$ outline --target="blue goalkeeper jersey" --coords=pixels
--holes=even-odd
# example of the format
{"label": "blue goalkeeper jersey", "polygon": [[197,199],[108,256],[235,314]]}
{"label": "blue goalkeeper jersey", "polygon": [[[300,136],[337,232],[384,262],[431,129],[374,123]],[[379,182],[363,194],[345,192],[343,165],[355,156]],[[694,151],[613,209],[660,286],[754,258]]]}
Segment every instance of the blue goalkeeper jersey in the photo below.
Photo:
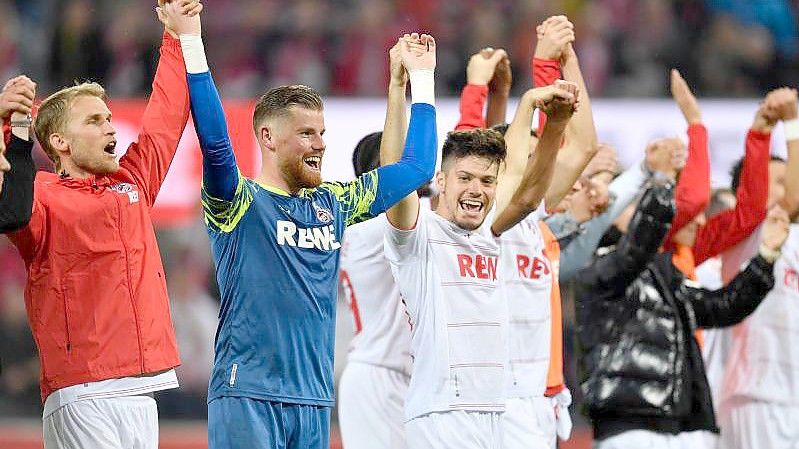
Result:
{"label": "blue goalkeeper jersey", "polygon": [[210,239],[222,300],[215,346],[215,360],[209,387],[209,401],[222,396],[238,396],[290,403],[333,406],[333,360],[339,247],[345,227],[380,214],[429,180],[434,173],[437,145],[435,108],[428,103],[412,104],[410,122],[402,158],[396,163],[378,168],[349,183],[324,183],[317,188],[304,190],[292,195],[243,177],[238,171],[219,96],[209,72],[188,75],[192,114],[203,154],[203,211]]}
{"label": "blue goalkeeper jersey", "polygon": [[233,201],[218,200],[203,192],[204,213],[210,237],[222,299],[217,338],[215,346],[216,357],[209,390],[209,400],[221,396],[243,396],[285,402],[333,406],[333,356],[338,265],[338,251],[345,226],[368,218],[377,187],[377,172],[370,172],[351,184],[327,183],[294,196],[240,176]]}

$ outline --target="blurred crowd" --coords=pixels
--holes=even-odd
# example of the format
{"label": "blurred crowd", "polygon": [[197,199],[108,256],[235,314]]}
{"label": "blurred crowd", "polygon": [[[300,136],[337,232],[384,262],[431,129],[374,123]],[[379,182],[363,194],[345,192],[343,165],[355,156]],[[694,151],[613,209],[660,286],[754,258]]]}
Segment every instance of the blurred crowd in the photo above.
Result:
{"label": "blurred crowd", "polygon": [[[457,95],[465,82],[464,71],[468,56],[487,45],[508,49],[516,81],[526,81],[535,38],[535,25],[551,14],[566,13],[576,25],[578,49],[589,88],[594,96],[653,96],[666,95],[668,67],[677,67],[700,96],[758,96],[774,86],[798,84],[797,19],[799,0],[458,0],[215,0],[207,5],[204,27],[206,47],[222,94],[228,97],[249,97],[261,94],[265,87],[288,83],[305,83],[328,95],[384,95],[386,82],[385,51],[400,32],[411,30],[432,31],[439,42],[438,69],[440,95]],[[151,0],[0,0],[0,80],[24,72],[40,83],[40,92],[49,92],[80,79],[100,80],[115,96],[139,96],[148,91],[160,32]],[[530,82],[515,82],[516,89],[523,89]]]}

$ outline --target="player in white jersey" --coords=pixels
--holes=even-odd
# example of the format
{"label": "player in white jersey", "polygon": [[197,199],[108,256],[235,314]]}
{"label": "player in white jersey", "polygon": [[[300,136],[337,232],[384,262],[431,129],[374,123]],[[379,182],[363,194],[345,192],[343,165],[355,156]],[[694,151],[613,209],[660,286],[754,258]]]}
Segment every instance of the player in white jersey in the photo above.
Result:
{"label": "player in white jersey", "polygon": [[[724,376],[720,407],[721,447],[727,449],[799,448],[799,225],[795,222],[799,211],[799,121],[797,117],[797,91],[792,89],[779,89],[775,101],[784,127],[788,150],[788,164],[772,161],[770,170],[769,205],[778,204],[795,221],[790,227],[790,232],[774,267],[775,286],[755,312],[731,331],[732,343]],[[726,282],[739,271],[743,259],[756,251],[759,231],[724,255],[723,276]],[[769,214],[777,213],[773,208]]]}
{"label": "player in white jersey", "polygon": [[440,197],[435,212],[419,208],[418,196],[413,194],[387,211],[389,224],[386,236],[385,251],[406,306],[412,325],[411,345],[414,362],[406,404],[406,435],[409,448],[501,448],[500,414],[504,409],[506,343],[503,335],[507,320],[505,302],[496,291],[499,247],[495,237],[510,229],[539,206],[552,177],[555,157],[565,128],[574,109],[577,87],[570,83],[563,83],[535,90],[533,103],[550,114],[550,122],[544,131],[535,154],[529,160],[518,188],[510,198],[499,197],[496,219],[484,226],[486,215],[493,206],[499,168],[505,156],[505,143],[496,131],[482,129],[450,133],[444,145],[441,171],[435,175]]}
{"label": "player in white jersey", "polygon": [[[340,293],[350,305],[356,334],[350,344],[347,364],[340,380],[338,399],[339,422],[343,445],[348,449],[402,449],[406,448],[404,426],[404,407],[412,362],[410,354],[410,325],[383,248],[385,229],[387,225],[385,215],[350,227],[345,231],[340,262]],[[391,78],[389,83],[388,102],[384,131],[366,135],[357,145],[352,157],[353,167],[356,177],[380,166],[381,149],[388,153],[401,150],[404,146],[406,126],[406,94],[407,76],[399,54],[399,46],[395,45],[389,52]],[[429,195],[429,187],[425,185],[417,193],[426,200]]]}

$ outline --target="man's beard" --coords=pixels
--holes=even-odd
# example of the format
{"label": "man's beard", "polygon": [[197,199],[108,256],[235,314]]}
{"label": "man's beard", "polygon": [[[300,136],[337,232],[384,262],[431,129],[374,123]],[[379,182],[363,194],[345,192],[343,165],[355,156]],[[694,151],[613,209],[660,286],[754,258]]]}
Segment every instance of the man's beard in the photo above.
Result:
{"label": "man's beard", "polygon": [[321,173],[313,171],[309,168],[304,167],[305,164],[301,158],[298,163],[291,163],[282,165],[281,170],[283,177],[289,186],[295,189],[310,188],[317,188],[321,183]]}

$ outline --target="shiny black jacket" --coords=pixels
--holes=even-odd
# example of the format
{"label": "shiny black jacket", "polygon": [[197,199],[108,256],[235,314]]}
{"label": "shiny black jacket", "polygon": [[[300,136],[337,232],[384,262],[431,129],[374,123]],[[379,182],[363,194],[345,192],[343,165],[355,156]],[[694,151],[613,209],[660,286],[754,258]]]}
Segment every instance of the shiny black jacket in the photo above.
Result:
{"label": "shiny black jacket", "polygon": [[734,325],[753,312],[773,285],[772,265],[759,256],[724,289],[713,291],[700,288],[689,280],[672,264],[672,253],[656,253],[670,226],[674,211],[671,187],[659,186],[648,189],[643,197],[628,230],[613,252],[597,259],[578,275],[577,310],[578,337],[582,352],[580,363],[582,389],[587,413],[594,423],[595,437],[602,438],[628,430],[641,429],[672,433],[693,430],[717,431],[709,389],[699,347],[692,333],[698,328],[720,327]]}

